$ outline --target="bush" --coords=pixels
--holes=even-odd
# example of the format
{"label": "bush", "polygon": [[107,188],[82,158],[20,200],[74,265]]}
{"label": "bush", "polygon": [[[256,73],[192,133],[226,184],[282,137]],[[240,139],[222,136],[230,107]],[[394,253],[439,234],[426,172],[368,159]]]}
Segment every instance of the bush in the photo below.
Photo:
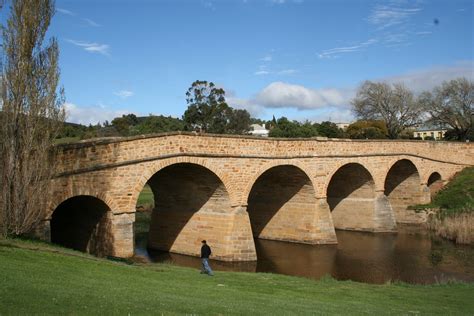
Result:
{"label": "bush", "polygon": [[358,121],[349,125],[346,132],[349,138],[354,139],[386,139],[388,134],[386,126],[383,121]]}

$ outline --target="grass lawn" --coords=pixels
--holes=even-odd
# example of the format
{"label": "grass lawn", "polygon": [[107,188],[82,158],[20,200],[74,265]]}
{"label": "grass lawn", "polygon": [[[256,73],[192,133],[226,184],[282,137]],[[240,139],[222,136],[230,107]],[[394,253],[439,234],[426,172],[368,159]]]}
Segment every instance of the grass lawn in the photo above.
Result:
{"label": "grass lawn", "polygon": [[462,244],[474,244],[474,167],[470,167],[464,169],[460,172],[441,190],[436,194],[431,203],[423,205],[417,205],[411,208],[418,210],[422,210],[429,208],[438,210],[435,216],[428,218],[428,227],[432,230],[439,236],[449,239]]}
{"label": "grass lawn", "polygon": [[138,198],[137,207],[136,217],[134,225],[135,239],[138,240],[147,240],[148,233],[151,219],[151,213],[153,209],[154,203],[154,197],[151,189],[149,185],[145,185]]}
{"label": "grass lawn", "polygon": [[149,185],[147,184],[146,184],[140,194],[138,198],[137,205],[137,207],[149,208],[152,209],[154,204],[154,197],[151,189]]}
{"label": "grass lawn", "polygon": [[474,209],[474,167],[470,167],[464,169],[460,172],[441,190],[436,194],[431,203],[424,205],[417,205],[414,209],[433,208],[437,208],[441,209],[441,216],[453,216],[460,213],[472,212]]}
{"label": "grass lawn", "polygon": [[301,278],[270,274],[252,273],[219,272],[213,277],[199,274],[198,270],[162,264],[144,265],[131,265],[97,258],[44,243],[18,240],[2,240],[0,244],[0,314],[116,314],[237,314],[242,315],[307,314],[407,314],[443,315],[452,314],[466,315],[474,313],[474,284],[448,284],[427,286],[400,284],[374,285],[328,279],[317,281]]}
{"label": "grass lawn", "polygon": [[450,183],[435,196],[432,204],[436,207],[441,208],[446,215],[462,212],[472,212],[474,209],[474,166],[469,168],[466,168],[456,175]]}
{"label": "grass lawn", "polygon": [[56,144],[60,144],[76,142],[80,141],[80,138],[78,137],[65,137],[63,138],[55,139],[54,142]]}

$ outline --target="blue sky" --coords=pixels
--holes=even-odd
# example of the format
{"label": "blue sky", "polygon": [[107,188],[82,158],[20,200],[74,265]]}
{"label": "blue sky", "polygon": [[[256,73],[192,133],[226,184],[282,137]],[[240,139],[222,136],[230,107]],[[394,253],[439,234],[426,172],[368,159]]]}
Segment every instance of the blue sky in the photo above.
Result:
{"label": "blue sky", "polygon": [[60,61],[62,84],[65,88],[70,122],[95,123],[127,113],[134,113],[138,115],[159,114],[180,117],[186,109],[185,92],[192,82],[198,79],[212,81],[226,90],[228,102],[232,107],[248,109],[254,116],[265,119],[283,116],[300,120],[351,121],[350,100],[363,80],[381,80],[389,82],[403,82],[417,92],[431,88],[443,81],[462,76],[474,79],[473,2],[457,0],[443,1],[379,1],[241,0],[102,0],[88,1],[56,0],[57,11],[48,34],[58,38],[61,50]]}

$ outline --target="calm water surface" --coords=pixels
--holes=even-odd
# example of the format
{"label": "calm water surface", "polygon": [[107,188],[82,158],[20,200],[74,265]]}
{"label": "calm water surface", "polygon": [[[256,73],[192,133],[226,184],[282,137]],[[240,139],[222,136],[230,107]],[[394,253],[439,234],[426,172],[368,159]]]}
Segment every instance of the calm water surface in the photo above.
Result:
{"label": "calm water surface", "polygon": [[[337,231],[338,245],[306,245],[276,241],[260,240],[255,240],[258,258],[258,262],[242,263],[227,263],[210,260],[213,270],[221,271],[269,272],[318,279],[328,274],[339,280],[351,280],[369,283],[381,283],[398,280],[410,283],[419,283],[423,284],[441,282],[453,279],[474,282],[474,247],[456,245],[450,242],[430,237],[429,233],[420,227],[411,227],[407,226],[399,228],[398,234],[378,234],[343,231]],[[150,250],[146,250],[146,237],[141,240],[137,240],[137,257],[148,262],[170,262],[177,265],[189,267],[200,268],[200,259],[188,256]]]}

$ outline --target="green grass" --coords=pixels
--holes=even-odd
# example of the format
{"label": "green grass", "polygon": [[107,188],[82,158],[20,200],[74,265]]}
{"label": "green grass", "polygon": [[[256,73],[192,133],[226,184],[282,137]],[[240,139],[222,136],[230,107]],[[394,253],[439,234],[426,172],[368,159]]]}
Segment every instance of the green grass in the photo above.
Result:
{"label": "green grass", "polygon": [[439,216],[451,216],[462,213],[471,212],[474,210],[474,167],[470,167],[464,169],[455,176],[443,189],[438,192],[431,203],[422,205],[418,205],[414,207],[415,209],[432,208],[439,208],[441,211]]}
{"label": "green grass", "polygon": [[56,144],[60,144],[76,142],[80,141],[80,137],[62,137],[64,138],[59,138],[54,140],[55,145]]}
{"label": "green grass", "polygon": [[138,212],[134,213],[136,217],[134,225],[135,239],[138,240],[147,240],[148,233],[151,219],[151,214],[154,204],[154,197],[151,189],[149,185],[145,185],[139,196],[137,204],[137,208]]}
{"label": "green grass", "polygon": [[373,285],[344,281],[338,281],[327,278],[320,281],[271,274],[219,272],[213,277],[199,274],[198,270],[163,264],[143,265],[129,265],[97,258],[43,243],[18,240],[0,241],[0,314],[103,314],[212,314],[258,315],[321,314],[410,314],[439,315],[454,314],[465,315],[474,313],[474,284],[445,284],[428,286],[400,284]]}
{"label": "green grass", "polygon": [[145,185],[138,198],[137,205],[137,207],[149,208],[153,208],[154,202],[154,197],[151,189],[149,185],[147,185],[149,184]]}
{"label": "green grass", "polygon": [[135,234],[140,233],[148,233],[151,220],[151,211],[145,211],[143,212],[136,212],[135,214],[136,216],[134,224],[134,230]]}
{"label": "green grass", "polygon": [[146,247],[146,243],[148,239],[148,235],[151,219],[151,211],[144,211],[140,212],[136,212],[135,215],[136,216],[134,224],[134,229],[135,239],[136,245]]}
{"label": "green grass", "polygon": [[472,212],[474,209],[474,166],[469,168],[466,168],[456,175],[451,182],[434,197],[432,204],[441,209],[447,215],[463,212]]}

